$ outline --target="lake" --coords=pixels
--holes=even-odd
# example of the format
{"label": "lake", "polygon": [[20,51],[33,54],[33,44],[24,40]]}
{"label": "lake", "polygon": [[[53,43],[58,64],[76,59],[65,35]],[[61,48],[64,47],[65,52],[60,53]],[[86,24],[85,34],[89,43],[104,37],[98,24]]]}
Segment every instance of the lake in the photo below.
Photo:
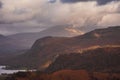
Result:
{"label": "lake", "polygon": [[20,71],[25,72],[27,70],[6,70],[2,68],[5,68],[7,66],[0,66],[0,75],[3,74],[10,74],[15,73]]}

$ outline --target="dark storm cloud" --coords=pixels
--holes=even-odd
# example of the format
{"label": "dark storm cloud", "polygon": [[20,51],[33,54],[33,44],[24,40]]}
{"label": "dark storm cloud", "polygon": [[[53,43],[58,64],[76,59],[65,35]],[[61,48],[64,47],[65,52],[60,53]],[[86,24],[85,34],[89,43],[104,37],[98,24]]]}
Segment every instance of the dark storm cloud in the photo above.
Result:
{"label": "dark storm cloud", "polygon": [[99,5],[103,5],[113,1],[120,1],[120,0],[97,0],[97,2]]}
{"label": "dark storm cloud", "polygon": [[66,3],[72,3],[81,2],[92,1],[94,0],[61,0],[61,2]]}
{"label": "dark storm cloud", "polygon": [[97,1],[98,5],[104,5],[110,2],[115,1],[120,1],[120,0],[61,0],[61,2],[66,3],[71,3],[82,2],[93,1]]}

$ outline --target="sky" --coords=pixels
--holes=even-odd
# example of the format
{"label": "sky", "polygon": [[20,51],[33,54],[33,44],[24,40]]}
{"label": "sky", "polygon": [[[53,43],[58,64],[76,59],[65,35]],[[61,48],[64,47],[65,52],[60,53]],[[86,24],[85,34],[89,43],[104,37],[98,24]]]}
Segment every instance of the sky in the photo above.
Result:
{"label": "sky", "polygon": [[[56,25],[70,25],[74,28],[75,27],[76,29],[76,27],[85,32],[98,28],[104,28],[110,26],[119,26],[120,24],[120,1],[118,0],[0,0],[0,34],[7,35],[19,33],[28,32],[39,32],[48,28],[56,26],[57,27]],[[59,27],[61,26],[57,26]]]}

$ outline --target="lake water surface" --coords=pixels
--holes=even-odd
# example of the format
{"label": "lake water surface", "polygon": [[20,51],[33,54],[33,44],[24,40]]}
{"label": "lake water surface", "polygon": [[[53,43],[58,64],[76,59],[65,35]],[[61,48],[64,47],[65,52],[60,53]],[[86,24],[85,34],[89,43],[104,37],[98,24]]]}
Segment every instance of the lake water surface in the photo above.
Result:
{"label": "lake water surface", "polygon": [[10,74],[15,73],[20,71],[25,72],[27,70],[6,70],[2,68],[5,68],[5,66],[0,66],[0,75],[3,74]]}

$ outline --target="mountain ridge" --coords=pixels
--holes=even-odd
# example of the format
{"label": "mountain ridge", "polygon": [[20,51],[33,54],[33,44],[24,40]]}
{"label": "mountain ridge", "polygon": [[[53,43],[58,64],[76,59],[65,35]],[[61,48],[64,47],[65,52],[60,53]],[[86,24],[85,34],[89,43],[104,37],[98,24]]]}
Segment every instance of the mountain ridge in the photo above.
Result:
{"label": "mountain ridge", "polygon": [[[117,34],[120,34],[120,30],[119,27],[114,27],[112,28],[99,29],[102,30],[105,34],[101,35],[105,37],[99,37],[99,38],[95,36],[96,37],[93,37],[94,35],[94,31],[89,32],[80,36],[72,37],[49,37],[51,36],[43,38],[36,40],[36,41],[29,51],[28,51],[24,54],[20,56],[18,56],[14,58],[13,59],[8,61],[10,66],[14,66],[14,64],[16,64],[15,66],[19,67],[16,65],[22,66],[29,67],[32,65],[32,67],[36,69],[36,68],[43,69],[41,66],[43,66],[43,64],[48,64],[48,62],[52,62],[50,61],[54,59],[54,57],[55,57],[60,54],[62,54],[77,53],[81,51],[81,49],[85,49],[93,46],[97,46],[112,45],[120,45],[120,35]],[[100,30],[94,30],[97,32]],[[91,36],[92,35],[92,38]]]}
{"label": "mountain ridge", "polygon": [[[30,48],[36,40],[41,38],[49,36],[58,37],[71,37],[79,35],[83,34],[81,33],[83,32],[79,33],[79,32],[80,31],[75,28],[70,27],[67,25],[59,25],[57,26],[51,27],[42,31],[38,32],[34,32],[30,33],[31,32],[27,33],[21,33],[7,36],[10,38],[14,39],[19,42],[24,46]],[[73,30],[76,31],[74,30],[78,31],[78,33],[76,32],[77,33],[71,31]],[[70,29],[72,30],[67,30]]]}

